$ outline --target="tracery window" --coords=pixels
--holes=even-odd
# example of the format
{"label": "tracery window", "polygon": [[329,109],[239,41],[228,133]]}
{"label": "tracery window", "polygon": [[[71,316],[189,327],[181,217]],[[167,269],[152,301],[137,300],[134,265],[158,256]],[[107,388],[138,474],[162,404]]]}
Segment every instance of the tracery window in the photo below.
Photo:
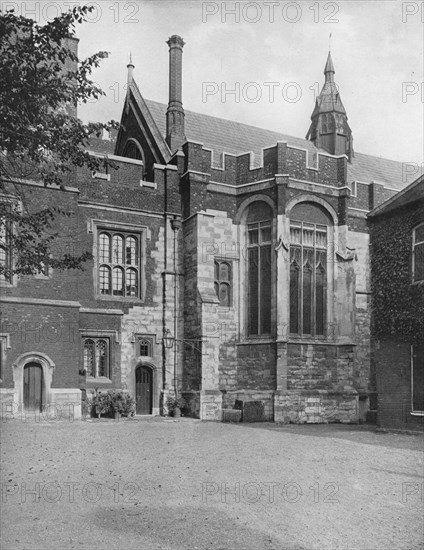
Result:
{"label": "tracery window", "polygon": [[83,368],[86,370],[87,376],[96,378],[101,377],[110,378],[110,353],[109,338],[84,338],[83,343]]}
{"label": "tracery window", "polygon": [[331,222],[328,216],[322,208],[312,203],[305,202],[297,205],[292,209],[290,225],[290,334],[304,336],[325,336],[326,331],[327,289],[327,251],[329,227]]}
{"label": "tracery window", "polygon": [[271,268],[272,210],[270,206],[264,202],[258,201],[250,205],[247,218],[247,238],[248,290],[248,336],[254,336],[267,335],[271,333]]}

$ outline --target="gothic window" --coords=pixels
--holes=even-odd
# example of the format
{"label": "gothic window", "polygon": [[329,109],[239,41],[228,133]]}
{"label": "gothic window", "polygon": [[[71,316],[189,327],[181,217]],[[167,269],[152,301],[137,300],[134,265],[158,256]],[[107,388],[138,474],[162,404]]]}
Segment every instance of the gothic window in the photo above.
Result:
{"label": "gothic window", "polygon": [[142,154],[140,150],[137,146],[133,141],[129,141],[131,142],[128,142],[125,148],[123,156],[127,158],[131,158],[137,160],[143,160],[142,158]]}
{"label": "gothic window", "polygon": [[140,273],[140,235],[129,234],[124,232],[117,232],[101,230],[98,237],[98,290],[101,295],[119,296],[126,297],[139,297]]}
{"label": "gothic window", "polygon": [[83,343],[83,368],[86,370],[87,376],[95,378],[102,377],[110,378],[110,363],[109,342],[109,338],[84,338]]}
{"label": "gothic window", "polygon": [[413,257],[412,262],[413,282],[424,281],[424,224],[421,224],[413,230]]}
{"label": "gothic window", "polygon": [[302,336],[325,336],[327,300],[327,254],[328,232],[331,221],[324,209],[312,203],[305,202],[297,205],[292,209],[290,225],[290,291],[289,295],[290,321],[290,334]]}
{"label": "gothic window", "polygon": [[418,412],[424,412],[424,345],[412,347],[412,379],[411,383],[412,389],[412,410]]}
{"label": "gothic window", "polygon": [[247,279],[248,285],[248,336],[254,336],[267,335],[271,333],[271,250],[272,228],[272,209],[264,202],[257,202],[250,205],[247,220],[247,249],[248,275]]}
{"label": "gothic window", "polygon": [[216,260],[214,264],[215,274],[215,280],[214,284],[216,293],[219,300],[219,305],[226,307],[231,307],[232,303],[232,267],[230,262],[226,261],[220,261]]}
{"label": "gothic window", "polygon": [[11,225],[3,215],[0,219],[0,279],[4,281],[11,282],[12,280],[12,256],[11,233]]}

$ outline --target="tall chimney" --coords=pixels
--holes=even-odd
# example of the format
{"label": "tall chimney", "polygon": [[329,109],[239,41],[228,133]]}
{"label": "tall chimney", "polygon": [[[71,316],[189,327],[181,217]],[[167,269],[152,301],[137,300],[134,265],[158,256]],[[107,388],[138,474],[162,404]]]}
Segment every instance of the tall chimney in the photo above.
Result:
{"label": "tall chimney", "polygon": [[172,35],[167,42],[169,49],[169,101],[166,116],[166,141],[172,153],[176,152],[186,140],[184,128],[184,119],[185,115],[182,103],[182,57],[184,42],[180,36],[176,35]]}

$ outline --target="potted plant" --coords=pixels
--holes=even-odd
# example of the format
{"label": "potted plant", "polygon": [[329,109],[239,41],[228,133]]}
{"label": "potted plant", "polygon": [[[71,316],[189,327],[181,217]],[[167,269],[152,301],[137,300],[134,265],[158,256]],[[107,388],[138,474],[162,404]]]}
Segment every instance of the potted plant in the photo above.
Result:
{"label": "potted plant", "polygon": [[186,406],[186,402],[184,398],[183,397],[179,397],[169,396],[166,403],[167,408],[169,413],[173,413],[171,414],[175,417],[173,418],[179,418],[181,415],[181,410],[185,408]]}
{"label": "potted plant", "polygon": [[102,414],[110,413],[111,405],[111,398],[108,392],[100,393],[102,392],[96,392],[96,393],[92,400],[92,404],[95,412],[99,419]]}

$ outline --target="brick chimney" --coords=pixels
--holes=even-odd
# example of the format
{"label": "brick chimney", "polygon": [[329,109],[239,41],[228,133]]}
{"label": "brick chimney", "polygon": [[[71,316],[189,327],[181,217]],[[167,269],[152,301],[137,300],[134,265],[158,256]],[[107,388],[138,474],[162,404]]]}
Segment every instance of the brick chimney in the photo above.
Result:
{"label": "brick chimney", "polygon": [[[72,52],[76,56],[78,56],[78,49],[79,39],[74,36],[69,36],[62,40],[62,45]],[[65,71],[71,71],[76,72],[78,69],[78,62],[74,61],[67,57],[65,61],[64,66]],[[77,118],[77,105],[70,105],[70,104],[65,107],[68,114],[76,118]]]}
{"label": "brick chimney", "polygon": [[172,35],[167,42],[169,49],[169,101],[166,116],[166,141],[170,148],[172,153],[176,152],[186,140],[184,128],[184,119],[185,115],[182,103],[182,57],[184,42],[182,38],[177,35]]}

